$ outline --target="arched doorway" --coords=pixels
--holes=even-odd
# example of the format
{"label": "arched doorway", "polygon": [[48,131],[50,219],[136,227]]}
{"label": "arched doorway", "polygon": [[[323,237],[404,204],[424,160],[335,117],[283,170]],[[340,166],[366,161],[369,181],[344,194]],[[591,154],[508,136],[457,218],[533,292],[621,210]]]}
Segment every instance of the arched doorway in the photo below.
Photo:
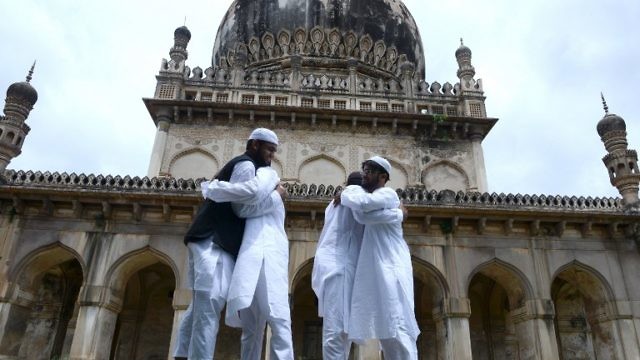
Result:
{"label": "arched doorway", "polygon": [[83,269],[75,255],[66,249],[57,245],[43,251],[36,252],[21,266],[17,266],[13,302],[2,308],[8,318],[0,349],[0,357],[42,360],[68,358],[75,329],[75,320],[78,312],[77,301],[79,292],[83,282]]}
{"label": "arched doorway", "polygon": [[597,276],[595,271],[579,263],[573,263],[560,271],[554,279],[551,290],[556,312],[555,324],[558,347],[562,359],[600,359],[617,358],[615,347],[615,328],[607,313],[606,304],[611,297],[606,283]]}
{"label": "arched doorway", "polygon": [[412,262],[414,277],[414,298],[415,314],[421,333],[417,339],[418,357],[421,360],[434,360],[444,358],[445,354],[446,335],[445,324],[440,320],[436,314],[449,292],[446,282],[440,272],[433,266],[417,258],[413,258]]}
{"label": "arched doorway", "polygon": [[520,346],[528,346],[528,341],[521,339],[524,332],[519,330],[512,313],[524,306],[528,288],[522,276],[509,266],[496,260],[480,267],[471,280],[468,292],[471,308],[471,314],[469,320],[472,356],[474,360],[513,359],[519,359]]}
{"label": "arched doorway", "polygon": [[311,287],[311,273],[313,266],[313,262],[309,261],[302,266],[295,276],[292,285],[291,299],[292,317],[292,329],[294,348],[294,352],[296,356],[306,360],[322,360],[322,318],[318,317],[318,308],[317,299]]}
{"label": "arched doorway", "polygon": [[133,273],[127,282],[122,309],[117,320],[110,359],[121,360],[167,359],[169,350],[174,312],[172,304],[172,298],[175,287],[175,277],[171,268],[164,264],[157,262]]}

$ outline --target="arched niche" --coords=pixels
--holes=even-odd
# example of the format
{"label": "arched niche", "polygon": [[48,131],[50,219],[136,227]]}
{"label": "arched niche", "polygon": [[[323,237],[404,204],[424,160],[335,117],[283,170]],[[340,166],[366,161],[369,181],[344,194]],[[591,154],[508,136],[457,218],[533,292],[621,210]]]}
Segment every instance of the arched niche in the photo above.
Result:
{"label": "arched niche", "polygon": [[313,259],[309,259],[298,268],[293,277],[291,288],[292,331],[294,348],[294,353],[303,358],[315,359],[316,358],[322,358],[322,318],[318,317],[318,308],[317,299],[311,287],[311,275],[313,267]]}
{"label": "arched niche", "polygon": [[325,155],[317,155],[306,160],[300,165],[298,178],[300,182],[304,184],[329,185],[335,186],[342,185],[346,180],[347,173],[343,165],[337,160]]}
{"label": "arched niche", "polygon": [[533,291],[530,284],[525,275],[514,266],[497,259],[495,259],[477,267],[470,276],[467,289],[471,308],[471,314],[469,321],[472,354],[473,358],[511,358],[520,352],[520,347],[530,342],[518,328],[512,314],[525,306],[526,300],[531,299]]}
{"label": "arched niche", "polygon": [[554,277],[551,290],[551,294],[556,314],[555,321],[556,334],[559,352],[564,359],[594,359],[617,358],[615,339],[618,338],[615,323],[616,314],[611,312],[615,307],[606,306],[614,298],[610,285],[598,271],[578,261],[574,261],[560,268]]}
{"label": "arched niche", "polygon": [[119,310],[112,339],[110,359],[167,358],[169,354],[169,347],[174,320],[173,293],[176,287],[177,270],[175,265],[168,256],[150,247],[142,249],[126,254],[113,265],[107,273],[106,280],[111,292],[117,300],[116,306]]}
{"label": "arched niche", "polygon": [[408,184],[408,174],[404,167],[399,163],[393,160],[387,159],[391,166],[390,181],[385,185],[394,189],[405,189]]}
{"label": "arched niche", "polygon": [[24,258],[12,271],[10,290],[13,294],[9,296],[12,300],[2,308],[2,315],[7,321],[0,342],[0,357],[28,359],[53,358],[67,358],[69,354],[78,312],[77,301],[79,292],[84,282],[84,267],[77,253],[59,242],[36,250]]}
{"label": "arched niche", "polygon": [[468,176],[464,170],[459,165],[449,161],[439,161],[429,166],[422,171],[422,181],[426,188],[426,189],[439,191],[443,190],[466,191],[470,185]]}
{"label": "arched niche", "polygon": [[121,311],[116,322],[111,351],[111,358],[115,360],[152,358],[163,359],[168,357],[174,314],[172,303],[175,286],[175,279],[172,269],[162,262],[157,262],[139,270],[130,276],[127,283]]}
{"label": "arched niche", "polygon": [[449,286],[445,278],[439,270],[431,264],[419,258],[412,257],[412,262],[414,282],[414,300],[416,320],[421,332],[417,340],[417,346],[420,359],[437,359],[444,358],[446,351],[445,347],[447,330],[445,323],[436,320],[440,315],[436,314],[441,307],[443,303],[450,295]]}
{"label": "arched niche", "polygon": [[188,179],[205,178],[210,179],[219,171],[220,167],[219,163],[214,156],[200,149],[191,149],[178,154],[170,161],[169,172],[173,178],[179,178]]}

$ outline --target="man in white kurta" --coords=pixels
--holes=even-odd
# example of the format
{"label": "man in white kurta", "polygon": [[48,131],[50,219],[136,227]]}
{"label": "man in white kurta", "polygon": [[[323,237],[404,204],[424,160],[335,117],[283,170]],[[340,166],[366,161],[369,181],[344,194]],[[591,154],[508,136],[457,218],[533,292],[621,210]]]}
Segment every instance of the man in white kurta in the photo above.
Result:
{"label": "man in white kurta", "polygon": [[[416,339],[419,333],[414,311],[413,274],[409,249],[403,238],[402,225],[402,216],[385,222],[365,225],[362,244],[355,275],[348,332],[349,338],[361,344],[368,339],[379,339],[386,360],[410,360],[417,359]],[[353,210],[356,220],[371,211],[399,206],[400,202],[396,192],[384,186],[389,177],[391,166],[385,159],[376,156],[363,163],[363,188],[352,186],[346,188],[341,195],[341,204]]]}
{"label": "man in white kurta", "polygon": [[[339,204],[339,198],[330,203],[325,210],[324,226],[319,239],[312,274],[312,287],[318,299],[318,315],[323,318],[323,333],[322,348],[324,360],[348,360],[351,343],[348,338],[347,333],[353,281],[365,223],[392,221],[403,215],[401,209],[378,210],[359,216],[359,223],[355,220],[352,210]],[[362,176],[359,171],[349,175],[347,186],[354,186],[359,187],[362,182]]]}
{"label": "man in white kurta", "polygon": [[[209,360],[213,357],[220,320],[220,315],[226,301],[235,261],[234,257],[217,245],[212,237],[201,241],[188,243],[188,273],[189,285],[192,290],[192,300],[181,321],[174,351],[175,359]],[[249,203],[261,202],[265,199],[264,192],[269,193],[280,180],[275,177],[268,177],[270,173],[265,172],[260,177],[262,181],[254,181],[245,185],[242,200]],[[256,170],[252,161],[242,161],[235,164],[231,174],[230,182],[235,183],[255,176]],[[249,141],[262,141],[272,139],[272,134],[264,129],[256,129],[250,134]],[[260,164],[258,147],[250,148],[248,145],[246,154]],[[254,207],[246,210],[245,215],[260,216],[260,208]],[[203,182],[201,185],[204,198],[207,197],[208,182]]]}
{"label": "man in white kurta", "polygon": [[[254,205],[240,204],[243,200],[239,195],[246,184],[238,183],[216,182],[209,185],[209,195],[211,199],[222,202],[231,200],[238,216],[247,218],[243,240],[231,280],[227,301],[226,325],[242,328],[241,355],[243,360],[257,360],[261,358],[264,329],[268,322],[272,335],[270,343],[270,359],[293,360],[293,350],[289,301],[288,300],[288,241],[284,228],[285,210],[281,195],[278,191],[271,192],[264,201]],[[274,170],[267,167],[258,171],[270,171],[272,175],[278,177]],[[254,212],[259,212],[264,215],[251,217]],[[244,181],[251,181],[254,176],[248,176]]]}

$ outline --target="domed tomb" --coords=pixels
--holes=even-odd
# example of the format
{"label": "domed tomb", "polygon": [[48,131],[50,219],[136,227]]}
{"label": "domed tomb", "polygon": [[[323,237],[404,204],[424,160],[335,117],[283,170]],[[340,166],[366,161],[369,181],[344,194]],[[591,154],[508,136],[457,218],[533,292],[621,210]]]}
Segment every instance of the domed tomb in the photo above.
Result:
{"label": "domed tomb", "polygon": [[355,59],[360,67],[387,78],[399,75],[401,67],[407,63],[412,63],[418,77],[424,78],[424,56],[421,39],[414,19],[401,0],[234,0],[219,27],[214,47],[212,60],[214,68],[238,65],[251,70],[286,68],[291,65],[291,58],[298,54],[302,68],[327,68],[346,69],[347,61]]}

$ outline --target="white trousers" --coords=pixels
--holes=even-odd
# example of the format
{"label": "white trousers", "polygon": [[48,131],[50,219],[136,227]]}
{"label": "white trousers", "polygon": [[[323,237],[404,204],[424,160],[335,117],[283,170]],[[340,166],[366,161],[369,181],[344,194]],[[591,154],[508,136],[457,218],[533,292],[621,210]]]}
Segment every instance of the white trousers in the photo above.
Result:
{"label": "white trousers", "polygon": [[385,339],[380,339],[380,344],[385,360],[417,360],[418,358],[416,339],[409,335],[405,328],[402,327],[397,330],[397,334],[395,338]]}
{"label": "white trousers", "polygon": [[192,295],[192,301],[185,313],[180,325],[173,357],[184,357],[190,360],[212,360],[215,351],[216,339],[219,328],[221,312],[225,304],[234,263],[233,258],[210,240],[188,244],[189,258],[189,277],[190,285],[193,290]]}
{"label": "white trousers", "polygon": [[347,312],[345,307],[350,305],[349,297],[345,297],[345,292],[351,290],[350,285],[345,284],[344,275],[339,275],[326,280],[324,285],[323,304],[324,313],[323,318],[323,333],[322,348],[324,360],[348,360],[351,344],[345,331],[345,315]]}
{"label": "white trousers", "polygon": [[[247,308],[239,311],[240,318],[242,323],[241,352],[241,360],[260,360],[262,357],[262,347],[266,324],[268,323],[271,330],[270,349],[270,360],[294,360],[290,315],[285,319],[271,317],[269,308],[264,263],[262,266],[251,305]],[[281,291],[288,291],[286,288]]]}

